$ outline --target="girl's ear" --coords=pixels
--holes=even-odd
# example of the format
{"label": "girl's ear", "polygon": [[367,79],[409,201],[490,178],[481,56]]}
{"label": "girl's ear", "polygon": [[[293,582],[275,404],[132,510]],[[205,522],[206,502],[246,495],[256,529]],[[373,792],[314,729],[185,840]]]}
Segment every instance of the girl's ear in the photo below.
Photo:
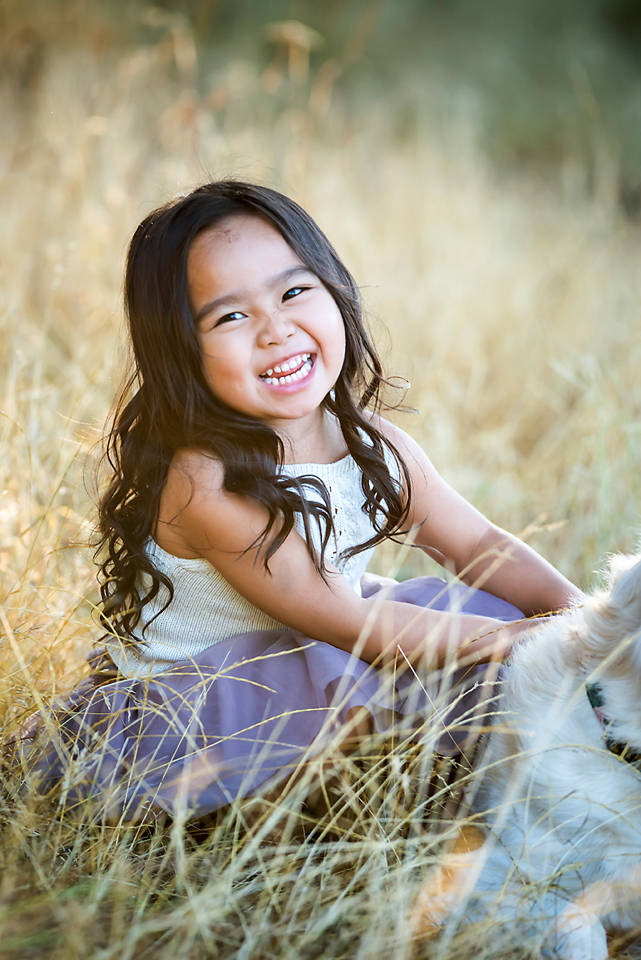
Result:
{"label": "girl's ear", "polygon": [[608,563],[608,588],[597,594],[586,603],[581,641],[587,654],[601,656],[614,653],[613,644],[620,644],[622,652],[627,649],[636,636],[641,635],[641,555],[629,556],[618,555],[610,557]]}

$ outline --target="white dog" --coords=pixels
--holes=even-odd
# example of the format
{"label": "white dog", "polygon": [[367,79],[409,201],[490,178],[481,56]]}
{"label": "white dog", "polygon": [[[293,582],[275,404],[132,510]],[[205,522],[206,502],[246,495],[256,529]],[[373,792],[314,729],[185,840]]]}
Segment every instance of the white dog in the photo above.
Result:
{"label": "white dog", "polygon": [[471,921],[493,918],[508,935],[540,938],[545,954],[568,960],[602,960],[608,956],[606,931],[629,931],[641,925],[641,557],[616,557],[610,561],[608,588],[586,601],[585,605],[551,619],[527,641],[515,649],[505,670],[497,712],[478,773],[478,790],[472,800],[474,811],[482,815],[490,831],[481,845],[462,842],[435,877],[424,886],[414,912],[424,927],[440,926],[447,917]]}

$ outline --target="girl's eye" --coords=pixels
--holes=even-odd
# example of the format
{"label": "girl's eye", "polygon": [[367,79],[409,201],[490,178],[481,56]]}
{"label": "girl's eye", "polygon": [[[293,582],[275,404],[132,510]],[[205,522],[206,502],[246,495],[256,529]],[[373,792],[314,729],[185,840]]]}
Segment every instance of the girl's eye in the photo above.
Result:
{"label": "girl's eye", "polygon": [[306,286],[299,286],[288,289],[283,295],[282,299],[285,301],[293,298],[299,295],[310,288]]}
{"label": "girl's eye", "polygon": [[235,311],[230,313],[219,318],[215,325],[215,326],[219,326],[222,324],[244,318],[246,316],[241,312]]}

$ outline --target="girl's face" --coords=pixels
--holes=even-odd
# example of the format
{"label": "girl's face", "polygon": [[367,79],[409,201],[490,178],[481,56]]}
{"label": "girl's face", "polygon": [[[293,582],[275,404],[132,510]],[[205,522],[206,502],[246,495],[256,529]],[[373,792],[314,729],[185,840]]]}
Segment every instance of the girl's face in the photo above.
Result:
{"label": "girl's face", "polygon": [[192,244],[188,255],[188,281],[190,305],[196,322],[204,368],[213,392],[233,409],[269,423],[273,428],[318,414],[322,402],[339,377],[345,354],[345,336],[342,316],[331,294],[298,258],[275,228],[260,217],[239,215],[228,218],[199,234]]}

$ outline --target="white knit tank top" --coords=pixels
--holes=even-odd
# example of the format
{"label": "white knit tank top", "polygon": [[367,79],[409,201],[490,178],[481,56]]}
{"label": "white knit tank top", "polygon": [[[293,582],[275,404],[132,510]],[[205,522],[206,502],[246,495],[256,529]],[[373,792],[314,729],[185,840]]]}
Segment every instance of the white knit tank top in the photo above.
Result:
{"label": "white knit tank top", "polygon": [[[286,625],[271,618],[249,602],[204,558],[186,559],[171,555],[150,539],[146,549],[155,566],[169,577],[174,587],[174,596],[168,607],[160,613],[168,598],[167,588],[162,585],[156,597],[143,608],[140,622],[136,629],[137,644],[127,644],[115,639],[107,643],[110,654],[121,673],[128,677],[145,677],[161,672],[179,661],[193,658],[213,644],[250,631],[287,629]],[[360,581],[374,549],[360,553],[346,561],[338,560],[341,551],[372,538],[374,532],[371,522],[362,509],[364,501],[360,470],[350,455],[335,463],[325,464],[290,464],[283,467],[283,474],[293,477],[312,475],[323,480],[330,497],[335,535],[328,544],[325,558],[342,572],[356,592],[360,593]],[[315,547],[320,550],[320,531],[312,521],[312,535]],[[141,576],[141,586],[145,592],[151,587],[151,578],[146,574]],[[302,518],[295,513],[295,527],[304,538]],[[309,500],[320,499],[316,490],[309,488]]]}

